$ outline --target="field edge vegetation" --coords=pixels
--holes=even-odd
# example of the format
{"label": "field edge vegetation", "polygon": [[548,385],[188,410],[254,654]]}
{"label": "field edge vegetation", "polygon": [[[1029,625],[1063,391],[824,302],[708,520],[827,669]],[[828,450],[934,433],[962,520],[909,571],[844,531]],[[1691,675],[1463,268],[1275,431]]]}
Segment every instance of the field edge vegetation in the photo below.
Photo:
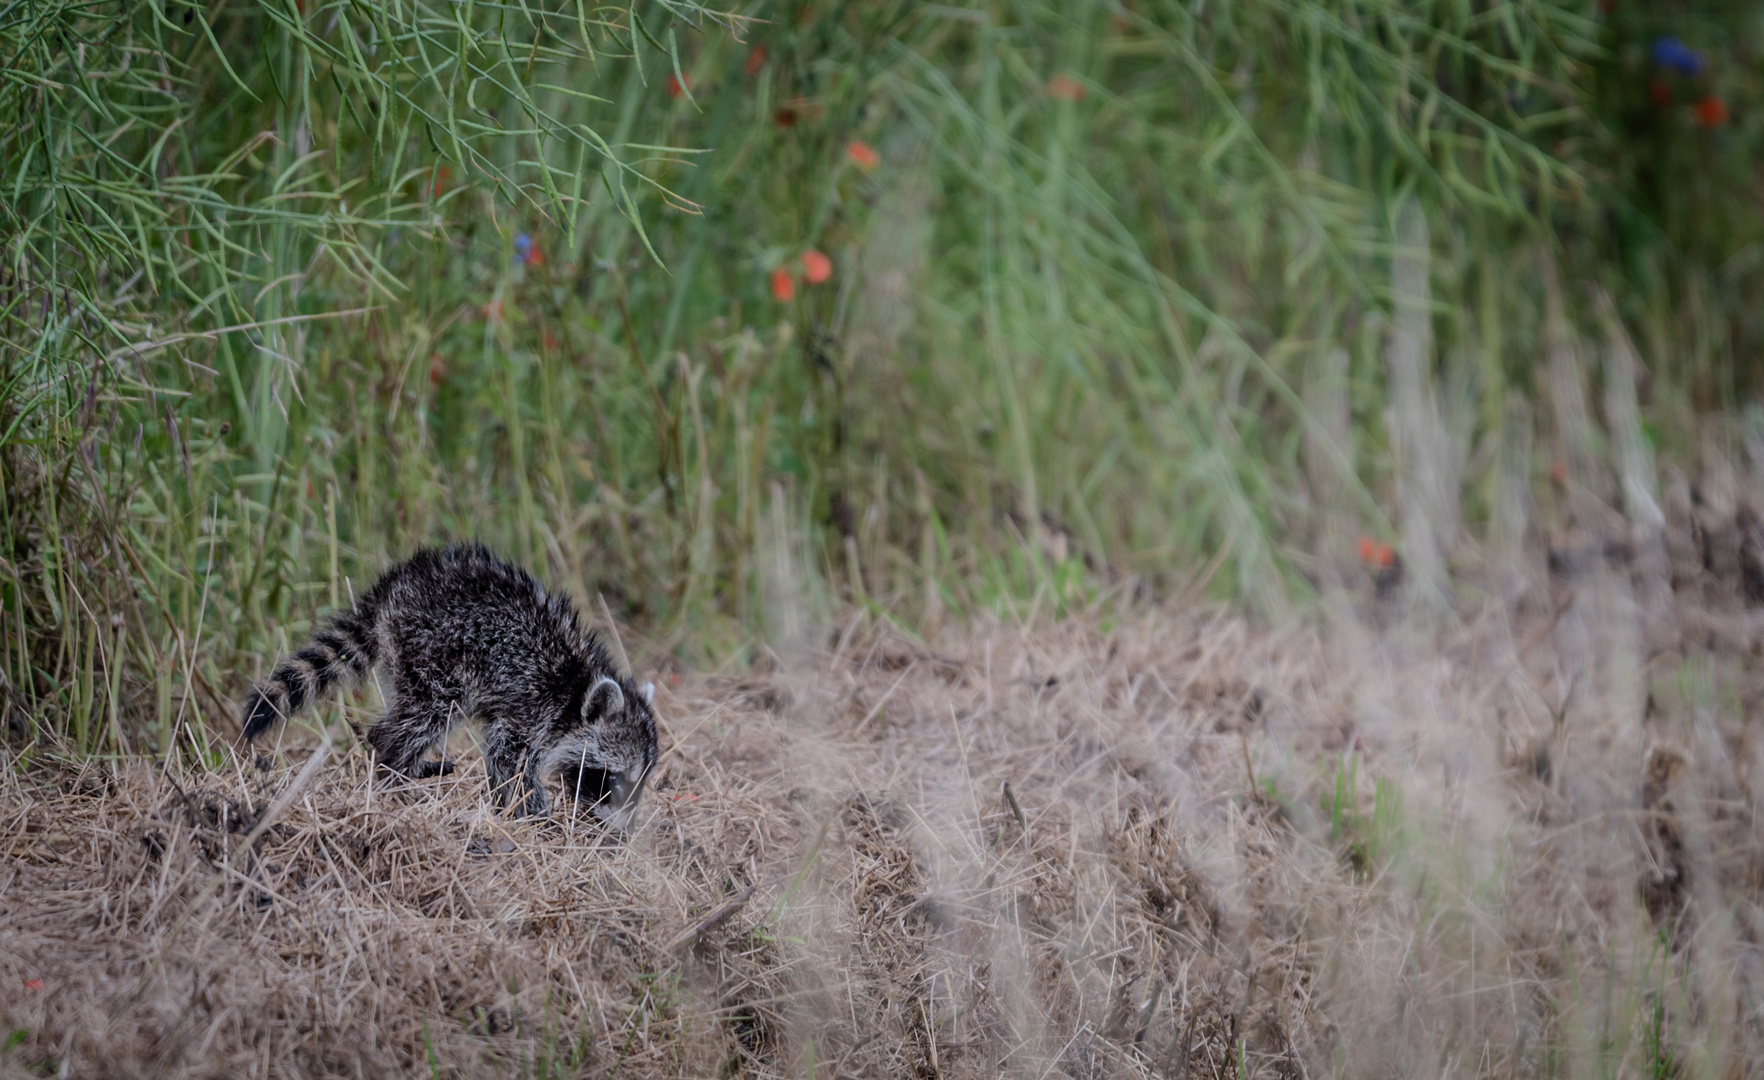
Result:
{"label": "field edge vegetation", "polygon": [[1133,4],[650,6],[371,4],[268,0],[210,6],[45,3],[0,15],[0,47],[21,77],[0,86],[4,267],[0,272],[0,602],[5,609],[4,692],[18,734],[77,753],[170,753],[176,730],[225,735],[236,690],[395,555],[448,536],[487,539],[680,663],[746,663],[836,611],[862,609],[911,629],[993,612],[1067,612],[1109,597],[1231,597],[1275,617],[1332,585],[1400,574],[1421,602],[1438,602],[1489,558],[1606,542],[1614,520],[1705,497],[1760,438],[1749,359],[1757,350],[1759,215],[1749,202],[1757,23],[1723,2],[1650,13],[1625,5]]}

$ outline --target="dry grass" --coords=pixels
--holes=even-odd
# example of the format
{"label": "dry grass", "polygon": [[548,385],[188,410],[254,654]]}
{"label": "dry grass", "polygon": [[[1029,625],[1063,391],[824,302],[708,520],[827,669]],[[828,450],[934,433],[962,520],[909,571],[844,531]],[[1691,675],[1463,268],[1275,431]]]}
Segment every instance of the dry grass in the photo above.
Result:
{"label": "dry grass", "polygon": [[1207,610],[950,632],[928,648],[859,620],[819,653],[765,675],[688,677],[663,690],[667,751],[634,836],[621,843],[587,822],[521,823],[491,816],[472,755],[455,777],[395,789],[370,781],[366,754],[350,735],[301,782],[314,743],[296,734],[263,770],[244,760],[202,775],[12,759],[0,780],[0,1026],[18,1033],[0,1070],[77,1075],[1085,1076],[1758,1076],[1763,860],[1756,830],[1760,619],[1681,586],[1675,600],[1598,560],[1571,576],[1538,574],[1453,628],[1422,635],[1366,604],[1279,634]]}

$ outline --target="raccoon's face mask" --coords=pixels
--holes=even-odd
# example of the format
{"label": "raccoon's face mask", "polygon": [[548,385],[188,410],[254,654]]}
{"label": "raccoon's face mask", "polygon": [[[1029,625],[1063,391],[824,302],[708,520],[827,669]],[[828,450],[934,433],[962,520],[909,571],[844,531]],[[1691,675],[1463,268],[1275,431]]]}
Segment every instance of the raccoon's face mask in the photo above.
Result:
{"label": "raccoon's face mask", "polygon": [[581,730],[552,754],[567,793],[598,816],[622,827],[628,826],[657,755],[657,736],[652,706],[654,684],[633,685],[628,681],[602,676],[584,697]]}

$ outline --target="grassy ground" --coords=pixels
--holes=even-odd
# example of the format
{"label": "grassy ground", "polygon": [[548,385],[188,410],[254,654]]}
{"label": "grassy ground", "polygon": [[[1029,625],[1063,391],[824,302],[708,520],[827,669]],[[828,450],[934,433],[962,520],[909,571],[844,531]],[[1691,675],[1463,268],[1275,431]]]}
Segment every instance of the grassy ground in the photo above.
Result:
{"label": "grassy ground", "polygon": [[[266,757],[220,755],[217,767],[63,759],[7,769],[0,793],[0,1028],[14,1031],[0,1067],[25,1075],[939,1076],[1447,1076],[1752,1077],[1764,1055],[1764,892],[1756,721],[1764,619],[1738,602],[1757,542],[1705,511],[1655,553],[1616,550],[1522,566],[1500,594],[1429,633],[1365,580],[1313,624],[1270,634],[1213,607],[1147,610],[1121,595],[1064,619],[970,626],[923,644],[856,614],[825,639],[786,641],[768,670],[663,677],[664,757],[632,835],[619,840],[588,821],[516,822],[494,816],[469,743],[452,778],[396,788],[374,781],[358,732],[373,710],[360,700],[290,729]],[[628,639],[640,672],[667,653]]]}

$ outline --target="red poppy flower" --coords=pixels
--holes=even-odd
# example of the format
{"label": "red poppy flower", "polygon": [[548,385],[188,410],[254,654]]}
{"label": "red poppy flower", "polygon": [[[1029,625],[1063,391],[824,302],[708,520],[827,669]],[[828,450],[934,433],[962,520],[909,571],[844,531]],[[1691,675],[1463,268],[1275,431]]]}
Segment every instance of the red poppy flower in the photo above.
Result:
{"label": "red poppy flower", "polygon": [[544,259],[542,248],[537,244],[533,244],[528,250],[524,260],[525,264],[529,266],[538,266],[543,265]]}
{"label": "red poppy flower", "polygon": [[1358,551],[1361,562],[1369,568],[1376,569],[1387,569],[1395,565],[1396,557],[1393,548],[1387,543],[1376,541],[1367,536],[1360,536],[1358,540]]}
{"label": "red poppy flower", "polygon": [[1697,121],[1703,128],[1714,128],[1725,124],[1729,118],[1729,109],[1725,102],[1712,95],[1707,95],[1698,102],[1696,108]]}
{"label": "red poppy flower", "polygon": [[749,77],[755,77],[768,61],[768,51],[765,45],[759,45],[750,51],[744,64],[744,73]]}
{"label": "red poppy flower", "polygon": [[432,387],[439,387],[446,377],[446,364],[440,352],[432,352],[429,361],[429,369],[428,376]]}
{"label": "red poppy flower", "polygon": [[797,122],[799,116],[794,108],[782,107],[774,111],[773,117],[774,123],[781,128],[793,128]]}
{"label": "red poppy flower", "polygon": [[795,283],[788,270],[781,265],[773,271],[770,277],[770,288],[775,299],[782,303],[787,303],[793,300],[795,296]]}
{"label": "red poppy flower", "polygon": [[35,991],[41,991],[44,987],[42,979],[30,979],[25,982],[25,989]]}
{"label": "red poppy flower", "polygon": [[690,76],[687,76],[684,85],[674,74],[669,74],[665,84],[667,95],[672,98],[680,98],[691,86]]}
{"label": "red poppy flower", "polygon": [[432,191],[432,198],[438,198],[443,192],[445,184],[451,177],[451,169],[443,163],[436,171]]}
{"label": "red poppy flower", "polygon": [[828,280],[832,273],[832,264],[828,256],[814,249],[809,249],[800,256],[805,278],[809,284],[818,284]]}
{"label": "red poppy flower", "polygon": [[846,154],[848,159],[866,171],[873,170],[879,165],[880,160],[878,152],[864,141],[854,140],[846,145]]}
{"label": "red poppy flower", "polygon": [[1050,96],[1058,100],[1076,102],[1084,100],[1088,90],[1082,83],[1068,75],[1062,73],[1052,76],[1047,85],[1047,90]]}

